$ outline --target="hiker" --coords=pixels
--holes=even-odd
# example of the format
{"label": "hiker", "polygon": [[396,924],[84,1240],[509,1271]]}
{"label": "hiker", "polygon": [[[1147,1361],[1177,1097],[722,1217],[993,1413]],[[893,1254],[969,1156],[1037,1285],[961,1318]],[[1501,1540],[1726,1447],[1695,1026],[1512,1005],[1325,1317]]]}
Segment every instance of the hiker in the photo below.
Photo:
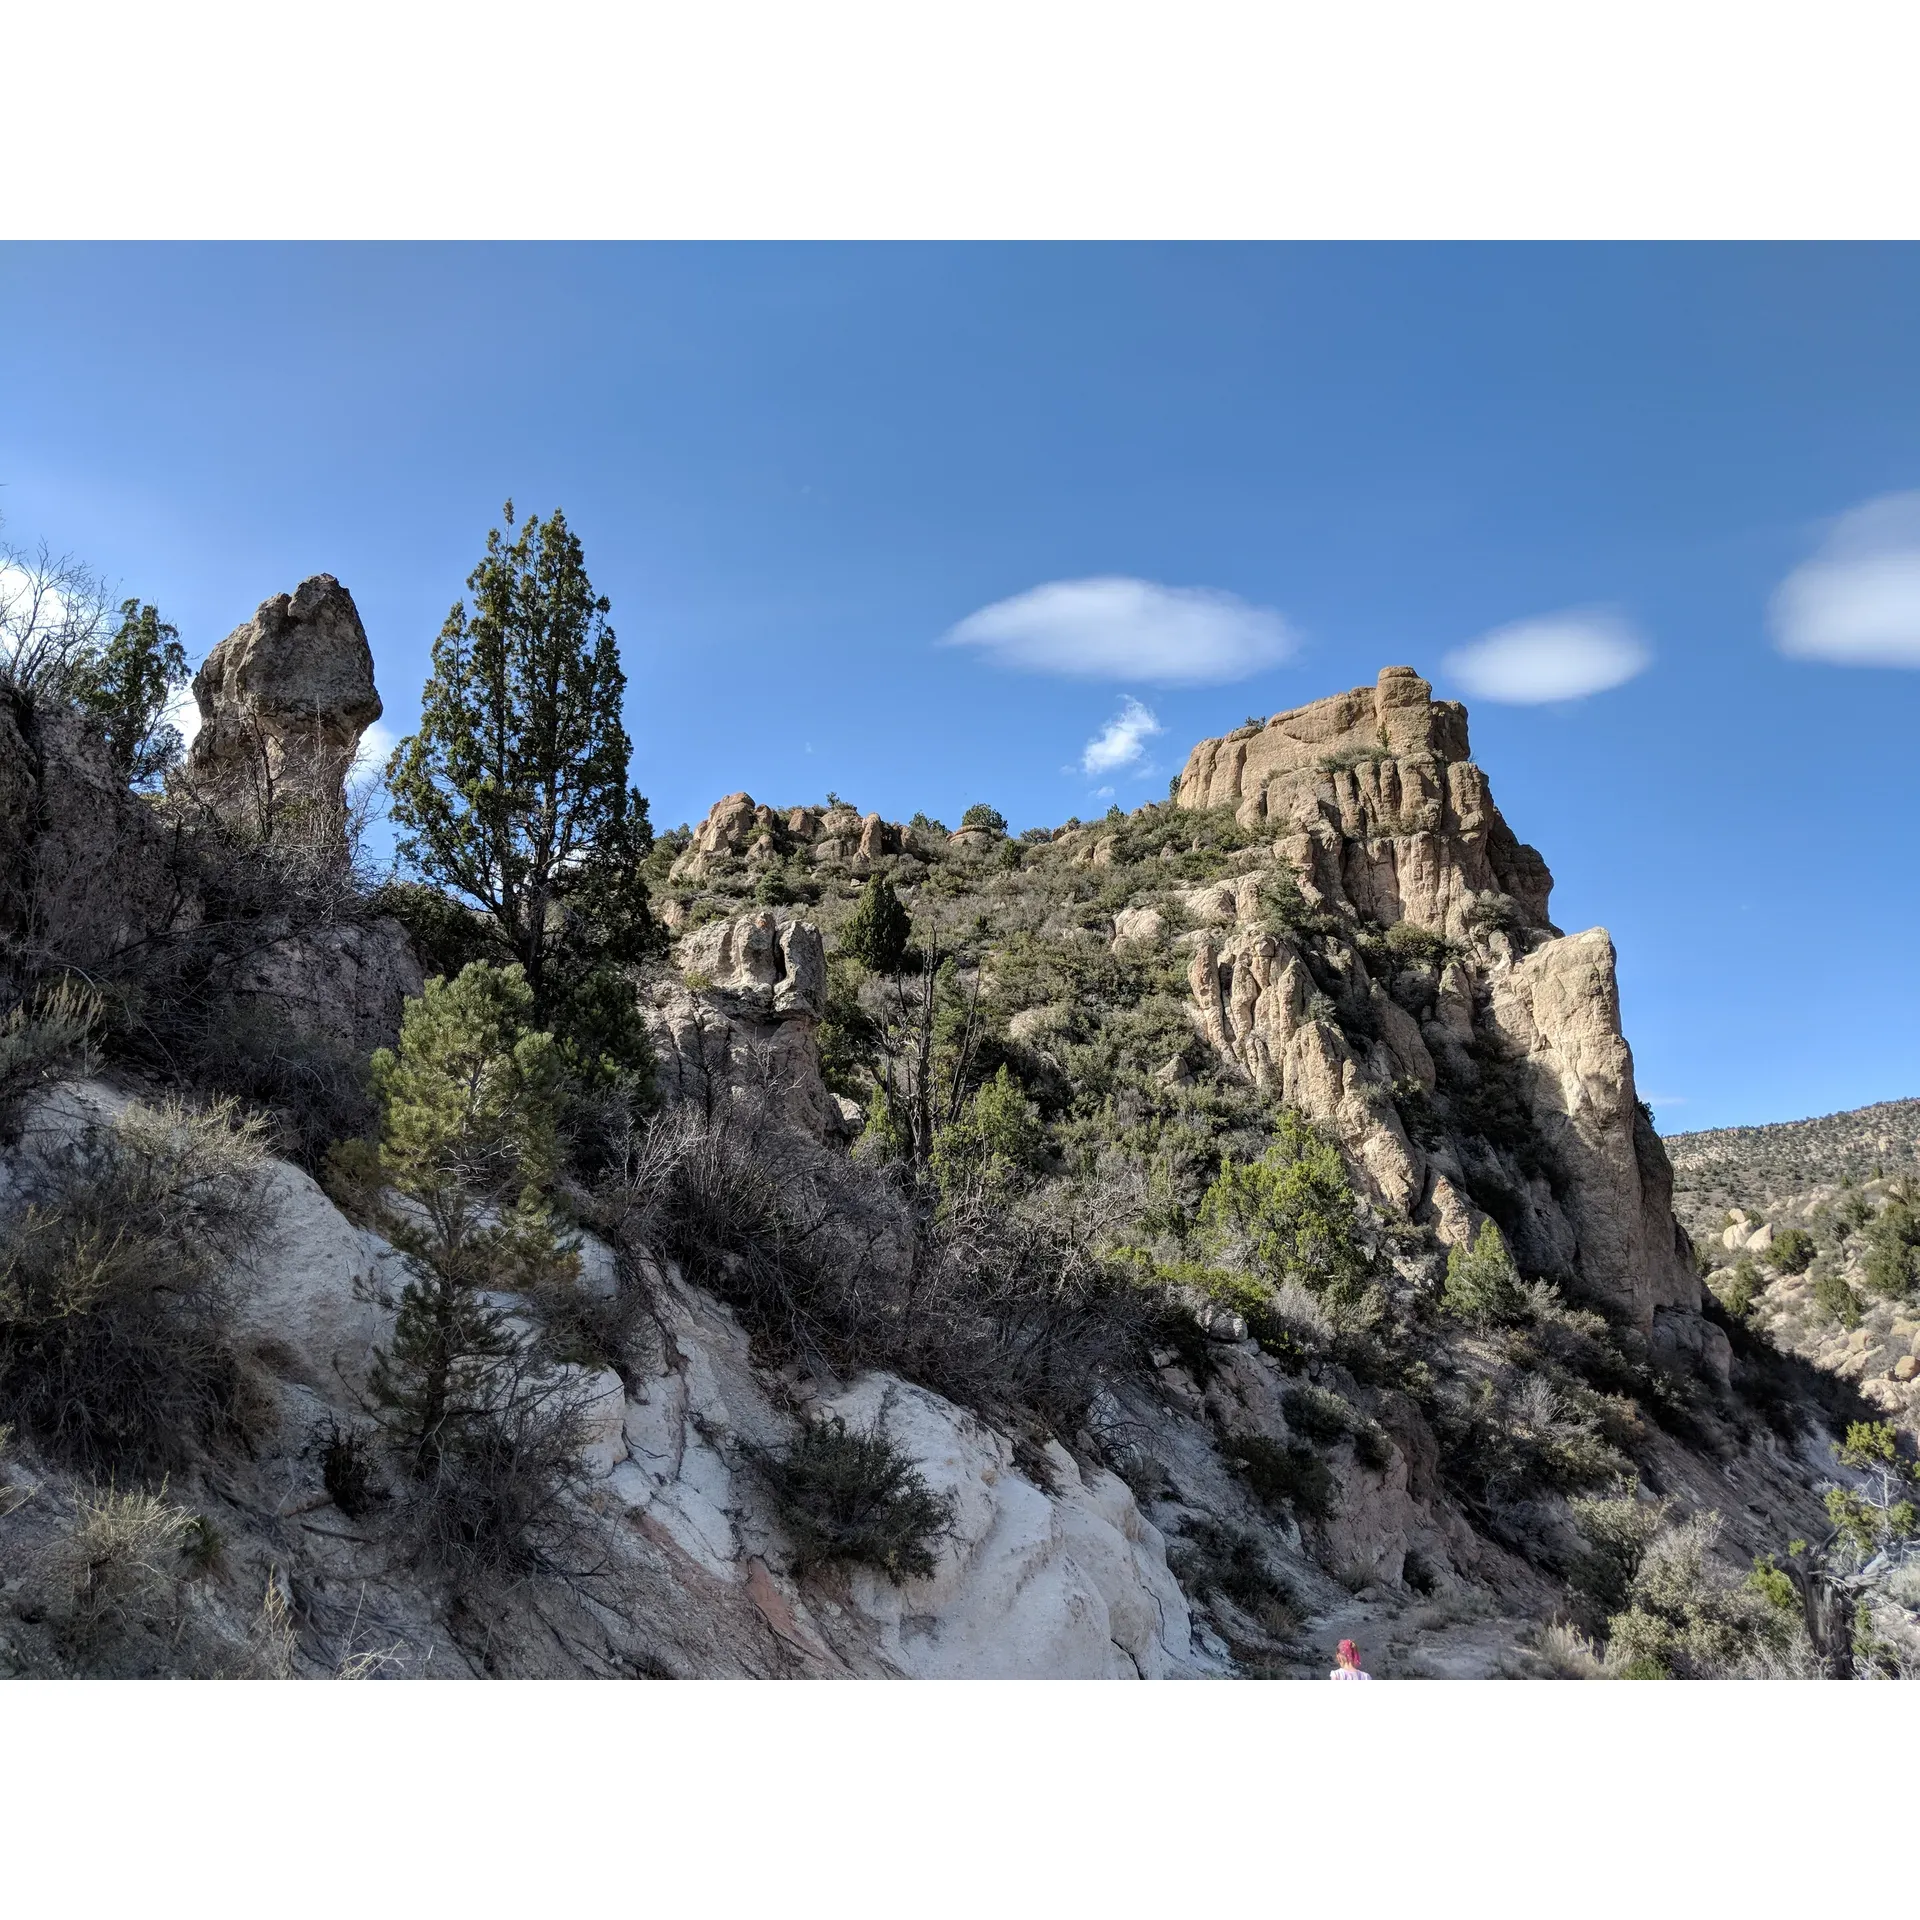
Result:
{"label": "hiker", "polygon": [[1359,1651],[1352,1639],[1344,1639],[1339,1642],[1336,1652],[1337,1666],[1328,1676],[1332,1681],[1369,1681],[1372,1677],[1361,1667]]}

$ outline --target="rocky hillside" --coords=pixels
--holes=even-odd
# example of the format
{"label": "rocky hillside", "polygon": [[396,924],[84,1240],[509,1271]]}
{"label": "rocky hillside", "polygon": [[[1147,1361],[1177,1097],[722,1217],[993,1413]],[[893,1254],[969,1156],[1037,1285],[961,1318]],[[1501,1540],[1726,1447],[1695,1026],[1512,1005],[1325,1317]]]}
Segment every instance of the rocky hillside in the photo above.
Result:
{"label": "rocky hillside", "polygon": [[1857,1386],[1861,1396],[1909,1433],[1920,1434],[1920,1220],[1915,1210],[1920,1169],[1920,1101],[1899,1101],[1797,1122],[1667,1136],[1666,1144],[1675,1168],[1675,1206],[1703,1253],[1709,1286],[1727,1308],[1778,1346]]}
{"label": "rocky hillside", "polygon": [[1793,1122],[1669,1134],[1663,1137],[1674,1171],[1674,1210],[1697,1240],[1715,1239],[1726,1223],[1720,1217],[1732,1205],[1762,1212],[1819,1188],[1920,1173],[1920,1100],[1904,1100]]}
{"label": "rocky hillside", "polygon": [[[1314,1676],[1349,1635],[1382,1675],[1789,1673],[1908,1661],[1906,1602],[1876,1587],[1877,1653],[1833,1626],[1830,1587],[1765,1567],[1794,1540],[1830,1532],[1828,1492],[1875,1484],[1834,1447],[1867,1406],[1705,1286],[1621,1033],[1611,942],[1552,926],[1546,863],[1509,831],[1469,750],[1466,714],[1407,670],[1197,747],[1171,801],[1012,840],[988,807],[957,827],[735,792],[645,864],[666,945],[616,978],[651,1039],[651,1092],[593,1074],[514,1021],[514,980],[469,955],[476,924],[445,898],[361,871],[343,775],[379,701],[352,599],[326,576],[263,606],[207,663],[196,756],[157,799],[118,792],[71,715],[15,696],[0,715],[7,1029],[0,1046],[0,1422],[0,1662],[31,1673]],[[466,1386],[419,1427],[421,1354],[459,1333]],[[408,1174],[460,1110],[459,1179]]]}

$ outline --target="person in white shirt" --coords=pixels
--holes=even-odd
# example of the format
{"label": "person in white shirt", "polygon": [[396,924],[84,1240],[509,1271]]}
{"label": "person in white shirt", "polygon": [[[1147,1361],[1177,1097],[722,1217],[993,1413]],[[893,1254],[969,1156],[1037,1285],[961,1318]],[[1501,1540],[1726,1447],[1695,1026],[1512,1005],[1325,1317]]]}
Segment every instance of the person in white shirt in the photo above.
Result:
{"label": "person in white shirt", "polygon": [[1354,1642],[1344,1638],[1338,1645],[1336,1652],[1337,1666],[1328,1676],[1332,1681],[1369,1681],[1372,1677],[1361,1668],[1359,1652]]}

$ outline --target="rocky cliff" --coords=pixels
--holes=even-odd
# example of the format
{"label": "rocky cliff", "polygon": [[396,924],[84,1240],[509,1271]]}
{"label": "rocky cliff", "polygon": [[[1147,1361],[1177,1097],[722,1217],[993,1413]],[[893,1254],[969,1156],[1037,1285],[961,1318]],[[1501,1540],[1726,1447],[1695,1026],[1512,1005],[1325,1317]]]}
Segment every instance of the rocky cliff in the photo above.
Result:
{"label": "rocky cliff", "polygon": [[[1194,748],[1176,795],[1181,808],[1231,807],[1236,821],[1270,835],[1262,864],[1186,903],[1207,928],[1195,942],[1189,976],[1201,1029],[1217,1052],[1335,1131],[1380,1201],[1458,1245],[1490,1211],[1525,1267],[1568,1279],[1653,1332],[1657,1315],[1679,1316],[1664,1331],[1721,1359],[1718,1341],[1693,1327],[1701,1295],[1687,1243],[1671,1214],[1671,1172],[1638,1100],[1621,1024],[1612,945],[1602,930],[1564,939],[1546,917],[1551,878],[1539,855],[1514,839],[1470,753],[1465,708],[1439,701],[1409,668],[1384,669],[1376,686],[1327,699]],[[1276,925],[1269,903],[1273,875],[1291,881],[1307,911]],[[1494,1095],[1516,1103],[1505,1130],[1473,1121]],[[1299,930],[1315,927],[1323,984]],[[1396,927],[1438,936],[1428,943],[1390,937]]]}
{"label": "rocky cliff", "polygon": [[[1660,1671],[1786,1671],[1791,1637],[1738,1582],[1750,1560],[1818,1527],[1842,1405],[1701,1287],[1665,1153],[1636,1092],[1608,935],[1553,926],[1546,864],[1508,829],[1469,750],[1467,715],[1408,670],[1197,746],[1170,802],[1025,837],[731,793],[647,869],[672,951],[623,975],[653,1034],[657,1107],[613,1124],[591,1105],[555,1196],[574,1254],[560,1281],[500,1280],[486,1295],[577,1408],[579,1451],[555,1495],[578,1566],[481,1588],[450,1586],[407,1556],[405,1474],[368,1458],[370,1367],[409,1271],[404,1215],[344,1174],[368,1111],[317,1097],[316,1043],[349,1088],[422,980],[418,956],[325,835],[282,863],[283,822],[342,815],[340,781],[380,702],[351,596],[327,575],[265,604],[212,655],[195,685],[206,719],[189,768],[158,805],[114,792],[59,716],[16,713],[0,737],[7,962],[23,982],[77,963],[58,901],[85,895],[90,959],[179,1044],[120,1047],[107,1073],[36,1095],[0,1163],[0,1230],[127,1141],[193,1130],[170,1100],[232,1092],[288,1116],[307,1165],[233,1151],[264,1222],[217,1290],[233,1432],[174,1468],[166,1497],[218,1548],[165,1580],[105,1671],[1172,1677],[1323,1673],[1335,1638],[1359,1633],[1382,1674],[1601,1672],[1572,1618]],[[99,1494],[46,1441],[0,1462],[1,1662],[23,1672],[72,1671],[86,1596],[69,1575]],[[780,1479],[809,1437],[881,1451],[943,1518],[909,1562],[824,1553]],[[1597,1581],[1590,1504],[1694,1556],[1684,1608]],[[911,943],[880,971],[852,959],[841,936],[883,877],[911,917]],[[249,1080],[214,1040],[268,1005],[274,1074]],[[1715,1653],[1685,1638],[1695,1614],[1726,1627]]]}

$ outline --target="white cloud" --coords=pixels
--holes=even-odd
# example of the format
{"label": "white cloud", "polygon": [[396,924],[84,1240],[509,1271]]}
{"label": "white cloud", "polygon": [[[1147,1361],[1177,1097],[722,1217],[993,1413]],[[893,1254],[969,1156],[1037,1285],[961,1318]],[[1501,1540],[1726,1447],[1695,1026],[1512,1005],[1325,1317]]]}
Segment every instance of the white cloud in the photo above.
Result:
{"label": "white cloud", "polygon": [[381,722],[376,721],[367,728],[358,745],[352,770],[357,774],[371,773],[384,773],[387,762],[397,744],[397,736]]}
{"label": "white cloud", "polygon": [[176,728],[186,746],[191,746],[201,726],[200,709],[189,686],[177,689],[169,696],[164,712],[165,721]]}
{"label": "white cloud", "polygon": [[943,644],[981,647],[1001,665],[1021,670],[1087,678],[1117,678],[1157,684],[1210,684],[1241,679],[1287,659],[1295,650],[1295,638],[1279,613],[1209,588],[1175,588],[1125,576],[1050,582],[977,611],[949,630]]}
{"label": "white cloud", "polygon": [[1473,697],[1514,704],[1541,704],[1580,698],[1621,685],[1645,670],[1652,662],[1652,649],[1624,618],[1604,609],[1573,609],[1518,622],[1493,631],[1444,657],[1443,667]]}
{"label": "white cloud", "polygon": [[1165,731],[1149,708],[1130,695],[1125,700],[1121,710],[1100,733],[1087,742],[1080,761],[1080,771],[1090,776],[1100,776],[1139,767],[1145,758],[1147,740]]}
{"label": "white cloud", "polygon": [[1920,490],[1879,496],[1839,516],[1817,553],[1786,577],[1771,599],[1770,618],[1779,651],[1789,656],[1855,666],[1920,667]]}

